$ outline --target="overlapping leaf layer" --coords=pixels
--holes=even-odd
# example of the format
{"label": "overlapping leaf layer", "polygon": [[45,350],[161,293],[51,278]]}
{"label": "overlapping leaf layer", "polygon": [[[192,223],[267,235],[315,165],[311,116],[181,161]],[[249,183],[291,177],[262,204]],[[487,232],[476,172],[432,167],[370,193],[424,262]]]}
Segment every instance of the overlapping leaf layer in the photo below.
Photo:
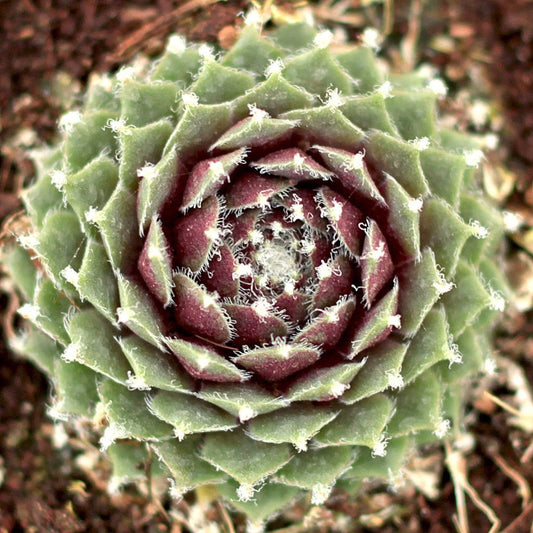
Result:
{"label": "overlapping leaf layer", "polygon": [[395,476],[413,442],[438,439],[448,424],[460,425],[462,379],[481,369],[490,357],[487,338],[506,285],[494,262],[502,227],[499,213],[478,195],[475,176],[476,143],[468,137],[437,127],[435,85],[421,75],[383,76],[370,49],[363,46],[337,50],[325,45],[325,36],[304,25],[289,25],[264,37],[248,26],[230,51],[217,57],[204,45],[187,45],[180,37],[171,38],[165,54],[146,73],[130,68],[91,82],[82,109],[64,116],[62,142],[38,159],[38,180],[23,195],[35,231],[5,253],[4,261],[28,302],[19,311],[30,324],[12,344],[52,376],[56,387],[55,414],[93,417],[100,404],[107,420],[102,442],[114,464],[116,484],[140,478],[137,466],[152,447],[160,461],[154,468],[173,479],[175,495],[205,484],[217,484],[222,495],[259,522],[306,490],[315,503],[322,503],[335,483],[353,489],[362,478]]}

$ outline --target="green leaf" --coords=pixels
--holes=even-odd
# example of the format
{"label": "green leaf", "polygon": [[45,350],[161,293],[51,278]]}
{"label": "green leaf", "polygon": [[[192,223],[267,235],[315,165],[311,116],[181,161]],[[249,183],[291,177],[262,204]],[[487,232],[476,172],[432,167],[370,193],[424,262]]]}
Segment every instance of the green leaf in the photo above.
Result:
{"label": "green leaf", "polygon": [[384,335],[388,335],[393,326],[398,305],[399,286],[396,279],[392,289],[387,292],[373,307],[364,314],[356,327],[353,335],[350,335],[351,348],[350,359],[354,357],[366,349],[371,347],[382,340]]}
{"label": "green leaf", "polygon": [[0,261],[9,273],[10,278],[14,280],[17,287],[22,293],[25,299],[31,301],[33,298],[37,281],[37,273],[36,268],[28,252],[22,246],[13,244],[8,246],[1,250],[0,255]]}
{"label": "green leaf", "polygon": [[288,81],[304,88],[312,94],[317,94],[320,98],[325,98],[329,90],[333,89],[337,89],[344,95],[349,95],[352,91],[352,83],[350,78],[333,57],[327,48],[316,48],[293,57],[286,65],[283,74]]}
{"label": "green leaf", "polygon": [[49,278],[43,278],[38,283],[35,290],[33,303],[23,305],[18,311],[21,316],[29,320],[48,335],[61,344],[66,345],[69,343],[69,337],[65,329],[64,323],[69,312],[72,307],[72,302],[61,292],[57,290],[52,282]]}
{"label": "green leaf", "polygon": [[114,270],[118,270],[125,274],[129,274],[136,265],[142,244],[138,233],[136,211],[136,195],[129,191],[119,186],[115,190],[103,209],[91,215],[91,220],[97,224],[111,264]]}
{"label": "green leaf", "polygon": [[429,198],[424,202],[424,206],[420,216],[421,240],[422,246],[429,247],[434,251],[437,264],[441,267],[448,278],[453,277],[463,247],[468,238],[472,235],[472,227],[465,223],[448,204],[438,198]]}
{"label": "green leaf", "polygon": [[137,208],[139,232],[142,235],[148,229],[151,219],[155,216],[160,213],[165,203],[175,189],[177,185],[180,166],[178,160],[176,151],[171,150],[162,157],[158,163],[150,167],[145,167],[139,187],[137,198]]}
{"label": "green leaf", "polygon": [[110,445],[106,452],[112,464],[112,475],[109,481],[109,488],[110,492],[116,490],[124,485],[129,483],[147,480],[147,466],[149,459],[148,451],[145,445],[134,441],[123,441]]}
{"label": "green leaf", "polygon": [[72,125],[67,131],[64,146],[64,155],[66,164],[69,171],[74,172],[80,170],[92,160],[102,154],[106,153],[114,155],[117,147],[114,133],[109,125],[109,121],[117,118],[114,112],[107,110],[99,110],[86,113],[80,117],[80,120]]}
{"label": "green leaf", "polygon": [[360,448],[350,470],[345,475],[345,477],[358,479],[369,478],[373,479],[378,478],[390,479],[399,473],[407,459],[406,455],[409,449],[410,439],[406,437],[398,437],[387,442],[384,456],[378,456],[371,450],[367,448]]}
{"label": "green leaf", "polygon": [[454,339],[457,361],[453,365],[443,360],[437,367],[443,380],[448,383],[459,381],[465,377],[482,370],[485,359],[484,347],[481,341],[481,337],[474,327],[469,327],[464,330],[462,334]]}
{"label": "green leaf", "polygon": [[93,72],[89,78],[83,109],[88,113],[96,111],[106,111],[119,114],[120,110],[120,98],[115,92],[117,82],[116,78],[108,75]]}
{"label": "green leaf", "polygon": [[446,360],[449,365],[454,355],[451,351],[449,344],[450,342],[446,317],[442,305],[432,309],[426,316],[422,325],[415,336],[410,343],[403,362],[402,371],[402,375],[405,383],[409,383],[432,366],[442,360]]}
{"label": "green leaf", "polygon": [[152,444],[151,446],[160,459],[168,468],[173,476],[175,485],[172,490],[174,495],[181,495],[198,486],[214,483],[220,483],[226,478],[226,474],[220,471],[198,457],[198,452],[200,448],[200,439],[195,436],[190,436],[180,442],[176,439],[166,441]]}
{"label": "green leaf", "polygon": [[154,122],[164,119],[172,118],[175,114],[172,109],[178,98],[178,88],[175,83],[165,82],[162,81],[156,84],[152,83],[141,83],[131,79],[127,79],[122,82],[120,94],[121,104],[121,119],[129,126],[142,127]]}
{"label": "green leaf", "polygon": [[354,92],[363,94],[373,90],[384,82],[384,78],[377,65],[375,56],[371,49],[365,46],[361,46],[335,55],[336,59],[355,81],[355,85]]}
{"label": "green leaf", "polygon": [[289,387],[284,396],[290,401],[326,401],[341,396],[349,387],[350,383],[363,365],[363,363],[351,363],[341,364],[331,367],[321,368],[311,371],[294,381]]}
{"label": "green leaf", "polygon": [[69,280],[75,285],[81,299],[89,302],[113,324],[117,324],[117,320],[116,311],[119,305],[119,298],[117,282],[104,247],[102,243],[96,240],[88,239],[85,250],[81,266],[78,272],[73,274],[73,279]]}
{"label": "green leaf", "polygon": [[246,26],[243,30],[237,41],[224,56],[221,62],[223,65],[252,72],[262,76],[270,62],[284,56],[284,52],[263,36],[260,36],[257,31],[253,26]]}
{"label": "green leaf", "polygon": [[274,30],[270,35],[271,39],[278,45],[287,50],[294,52],[310,47],[312,45],[317,33],[316,28],[312,25],[303,22],[299,23],[281,25]]}
{"label": "green leaf", "polygon": [[232,125],[231,108],[226,104],[215,104],[211,105],[199,104],[185,106],[183,113],[168,140],[163,151],[163,155],[167,155],[170,151],[176,151],[178,158],[183,154],[191,154],[198,153],[209,148],[214,142],[218,140],[227,129]]}
{"label": "green leaf", "polygon": [[337,478],[349,467],[353,460],[353,451],[351,446],[341,446],[305,451],[295,456],[291,461],[275,474],[275,479],[285,484],[298,487],[303,489],[312,490],[312,502],[316,505],[324,502]]}
{"label": "green leaf", "polygon": [[149,412],[146,402],[146,396],[143,392],[129,390],[111,380],[103,380],[98,387],[99,394],[108,423],[100,442],[104,450],[118,439],[132,438],[138,440],[157,441],[172,438],[172,426],[160,420]]}
{"label": "green leaf", "polygon": [[503,220],[500,212],[478,195],[464,193],[461,195],[460,206],[460,213],[463,219],[471,225],[473,237],[467,240],[463,248],[461,256],[462,258],[472,264],[479,265],[483,257],[490,257],[496,255],[501,244],[503,236]]}
{"label": "green leaf", "polygon": [[52,406],[52,411],[55,416],[80,416],[89,418],[94,416],[96,404],[98,403],[98,397],[96,385],[97,374],[86,366],[73,362],[66,362],[59,359],[54,360],[54,375],[55,387],[57,395]]}
{"label": "green leaf", "polygon": [[201,104],[218,104],[232,100],[242,95],[249,90],[255,85],[254,80],[252,76],[244,72],[223,66],[213,59],[206,59],[200,70],[199,75],[189,89],[192,92],[197,95]]}
{"label": "green leaf", "polygon": [[353,404],[363,399],[385,390],[390,387],[396,387],[402,383],[397,380],[400,375],[400,370],[407,348],[408,344],[401,344],[388,339],[375,347],[366,351],[365,356],[366,360],[364,365],[351,383],[350,389],[346,391],[340,399],[341,402],[347,404]]}
{"label": "green leaf", "polygon": [[26,357],[42,371],[51,377],[54,373],[54,361],[60,357],[61,350],[58,344],[48,335],[30,323],[26,323],[23,330],[15,336],[8,338],[9,347],[16,353]]}
{"label": "green leaf", "polygon": [[438,269],[432,249],[426,249],[422,252],[420,261],[412,261],[404,265],[399,272],[400,287],[399,310],[402,326],[400,332],[406,337],[412,337],[418,330],[425,317],[442,294],[452,288],[441,275]]}
{"label": "green leaf", "polygon": [[411,197],[397,180],[390,175],[386,175],[386,178],[381,186],[382,193],[389,208],[387,220],[388,230],[401,247],[403,254],[414,259],[418,259],[420,255],[420,225],[419,202]]}
{"label": "green leaf", "polygon": [[70,211],[56,211],[49,214],[44,221],[41,231],[36,235],[38,242],[34,247],[40,259],[45,266],[47,272],[53,280],[55,285],[59,287],[65,287],[65,282],[61,274],[64,269],[69,266],[76,268],[80,266],[83,250],[83,242],[84,238],[77,217]]}
{"label": "green leaf", "polygon": [[99,210],[103,208],[105,204],[109,199],[118,181],[118,169],[114,161],[106,156],[101,156],[91,161],[82,169],[78,172],[67,177],[64,186],[65,197],[81,222],[84,233],[91,235],[95,231],[86,218],[86,214],[92,209]]}
{"label": "green leaf", "polygon": [[347,119],[338,108],[328,105],[316,107],[307,110],[298,109],[281,114],[280,118],[293,121],[298,121],[299,130],[307,135],[309,142],[333,146],[342,149],[355,152],[365,137],[364,132]]}
{"label": "green leaf", "polygon": [[443,199],[449,203],[455,210],[458,206],[460,193],[466,166],[465,157],[448,153],[442,150],[430,147],[420,152],[420,159],[423,171],[431,191],[434,195]]}
{"label": "green leaf", "polygon": [[429,190],[420,162],[420,151],[413,145],[382,132],[377,131],[370,133],[365,143],[367,147],[368,155],[379,169],[395,178],[404,189],[413,197],[426,194]]}
{"label": "green leaf", "polygon": [[252,438],[261,442],[278,443],[291,443],[300,451],[307,449],[307,443],[321,428],[329,423],[338,415],[340,411],[331,406],[319,406],[311,404],[294,404],[290,409],[280,410],[260,416],[250,421],[247,427],[247,434]]}
{"label": "green leaf", "polygon": [[33,223],[36,228],[41,228],[46,216],[52,211],[63,208],[63,195],[52,182],[51,174],[47,174],[37,182],[21,193],[21,197]]}
{"label": "green leaf", "polygon": [[259,109],[264,110],[272,116],[276,116],[292,109],[308,108],[314,104],[315,97],[303,89],[290,83],[279,73],[275,72],[268,77],[265,81],[256,85],[245,94],[238,98],[231,104],[234,110],[235,117],[244,118],[249,115],[250,106],[254,106]]}
{"label": "green leaf", "polygon": [[241,484],[252,487],[278,470],[289,461],[290,457],[288,445],[284,444],[271,444],[255,441],[246,436],[242,430],[236,430],[232,432],[220,433],[212,433],[207,435],[200,453],[200,457],[209,463],[225,472]]}
{"label": "green leaf", "polygon": [[137,192],[139,177],[138,173],[140,169],[154,163],[158,162],[160,158],[167,141],[172,133],[172,124],[166,119],[145,126],[136,128],[127,126],[119,127],[118,133],[120,149],[119,182],[126,189],[134,193]]}
{"label": "green leaf", "polygon": [[[191,393],[193,389],[193,385],[192,380],[179,366],[173,355],[163,352],[157,348],[134,335],[119,337],[117,341],[130,364],[134,372],[133,382],[138,385],[138,388],[146,388],[153,387],[164,390],[187,393]],[[130,385],[133,379],[129,378]]]}
{"label": "green leaf", "polygon": [[264,521],[270,518],[291,502],[298,496],[300,492],[297,488],[275,483],[268,483],[253,491],[253,495],[250,500],[243,501],[237,497],[237,493],[239,489],[237,484],[231,480],[226,483],[218,486],[217,489],[225,499],[229,501],[234,508],[246,514],[252,524],[257,524],[259,528]]}
{"label": "green leaf", "polygon": [[434,137],[436,130],[435,116],[437,96],[435,92],[427,90],[417,91],[410,90],[408,91],[394,91],[388,99],[384,100],[389,114],[402,137],[407,140],[419,139],[425,137],[430,138]]}
{"label": "green leaf", "polygon": [[374,448],[381,440],[383,431],[393,412],[393,402],[384,394],[377,394],[360,401],[354,405],[345,407],[335,419],[319,432],[313,441],[319,446],[335,446],[356,445]]}
{"label": "green leaf", "polygon": [[448,318],[451,333],[454,337],[461,334],[466,328],[474,323],[476,319],[483,309],[491,305],[491,299],[490,295],[471,266],[460,260],[457,268],[457,272],[454,280],[455,286],[452,290],[443,296],[442,300],[445,307]]}
{"label": "green leaf", "polygon": [[63,356],[65,360],[78,362],[111,379],[123,384],[127,383],[131,369],[116,340],[117,330],[101,315],[95,310],[87,309],[75,313],[68,322],[68,333],[72,343],[67,348]]}
{"label": "green leaf", "polygon": [[441,414],[442,388],[439,381],[430,369],[419,376],[415,381],[400,392],[396,397],[396,410],[394,415],[390,421],[387,430],[388,434],[394,437],[404,436],[416,432],[424,430],[435,430],[439,422]]}
{"label": "green leaf", "polygon": [[211,145],[210,150],[218,149],[227,151],[234,150],[247,146],[252,148],[261,146],[284,137],[298,126],[298,120],[271,118],[260,116],[253,116],[243,120],[219,137],[213,145]]}
{"label": "green leaf", "polygon": [[190,85],[198,71],[200,67],[202,59],[198,51],[199,46],[195,45],[187,47],[183,38],[183,46],[181,46],[181,37],[176,36],[169,41],[166,51],[157,64],[155,69],[151,77],[154,81],[165,80],[175,82],[178,87],[184,88]]}
{"label": "green leaf", "polygon": [[144,340],[160,349],[164,349],[163,338],[164,334],[164,322],[161,314],[151,296],[138,282],[131,279],[127,279],[119,273],[118,278],[118,284],[120,303],[120,308],[117,309],[118,321],[126,326]]}
{"label": "green leaf", "polygon": [[288,405],[289,401],[281,397],[276,396],[254,383],[244,383],[235,385],[227,383],[204,383],[201,390],[197,395],[201,399],[218,406],[237,417],[243,422],[259,415],[278,410]]}
{"label": "green leaf", "polygon": [[160,391],[149,401],[148,406],[151,412],[160,419],[170,424],[174,427],[174,433],[181,441],[186,435],[198,433],[200,434],[217,431],[227,431],[238,426],[234,417],[199,399],[179,393],[166,391]]}
{"label": "green leaf", "polygon": [[388,115],[384,97],[378,92],[367,95],[360,95],[347,97],[340,109],[346,117],[362,130],[377,129],[389,134],[394,135],[395,129]]}
{"label": "green leaf", "polygon": [[165,342],[189,373],[198,378],[215,381],[232,382],[239,382],[243,381],[247,378],[247,374],[210,347],[212,345],[204,345],[198,344],[177,338],[166,338]]}

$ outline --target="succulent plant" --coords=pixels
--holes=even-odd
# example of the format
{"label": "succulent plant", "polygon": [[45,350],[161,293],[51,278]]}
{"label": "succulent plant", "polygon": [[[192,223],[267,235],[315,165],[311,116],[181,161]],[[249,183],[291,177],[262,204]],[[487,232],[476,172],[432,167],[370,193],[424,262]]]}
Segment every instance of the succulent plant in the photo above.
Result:
{"label": "succulent plant", "polygon": [[476,168],[482,155],[476,139],[440,126],[435,114],[442,83],[418,73],[387,74],[368,45],[332,47],[329,34],[298,23],[284,26],[263,36],[249,24],[229,51],[218,53],[174,35],[160,60],[91,79],[81,109],[62,116],[60,141],[53,148],[34,154],[38,178],[22,195],[32,229],[4,251],[3,262],[27,302],[19,309],[26,325],[10,344],[50,375],[56,389],[52,410],[56,416],[92,419],[105,428],[100,442],[114,465],[114,486],[144,477],[138,465],[153,456],[153,474],[171,478],[174,496],[208,484],[257,523],[307,491],[315,504],[324,502],[333,486],[354,490],[364,478],[395,478],[413,445],[440,440],[450,425],[460,431],[465,381],[490,363],[490,330],[503,304],[506,283],[495,261],[502,235],[501,215],[478,190]]}

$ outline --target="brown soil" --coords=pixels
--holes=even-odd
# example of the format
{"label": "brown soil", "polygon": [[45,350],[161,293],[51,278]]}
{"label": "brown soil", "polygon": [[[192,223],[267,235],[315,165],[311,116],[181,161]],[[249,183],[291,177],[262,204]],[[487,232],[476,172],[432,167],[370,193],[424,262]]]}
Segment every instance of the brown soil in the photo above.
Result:
{"label": "brown soil", "polygon": [[[0,129],[1,154],[0,171],[0,219],[17,210],[16,190],[31,177],[32,167],[13,139],[22,128],[31,128],[45,141],[52,141],[61,105],[59,91],[84,85],[90,72],[112,69],[141,50],[152,55],[161,50],[167,33],[179,31],[191,38],[231,44],[239,12],[249,4],[246,0],[229,0],[225,2],[162,0],[138,0],[107,2],[100,0],[4,0],[0,8]],[[165,509],[132,490],[112,499],[105,493],[105,467],[100,464],[93,475],[76,465],[81,453],[72,435],[70,445],[59,450],[54,445],[54,425],[45,414],[50,392],[45,380],[31,365],[16,358],[0,345],[0,532],[145,532],[188,531],[185,526],[170,523]],[[455,93],[464,87],[472,87],[471,71],[479,68],[487,82],[484,88],[498,103],[504,117],[503,142],[497,154],[516,174],[516,186],[506,206],[532,216],[533,192],[533,3],[529,0],[472,0],[468,1],[428,1],[421,19],[420,58],[441,68]],[[523,497],[525,488],[533,486],[532,457],[523,457],[532,435],[510,424],[510,415],[483,395],[475,402],[471,429],[476,447],[467,455],[468,478],[475,490],[500,519],[504,533],[530,533],[533,520],[533,504]],[[325,508],[311,511],[304,505],[296,506],[271,526],[294,532],[338,530],[339,516],[347,518],[344,531],[417,532],[446,533],[456,531],[452,517],[456,511],[453,482],[445,469],[439,481],[440,495],[432,501],[411,489],[390,495],[376,489],[357,502],[336,493]],[[497,348],[525,369],[529,382],[533,383],[533,317],[530,313],[508,313],[497,340]],[[390,41],[406,34],[414,17],[406,0],[395,2],[395,22]],[[467,508],[471,533],[489,532],[490,521],[468,498]],[[504,379],[493,381],[492,394],[505,399],[513,393]],[[231,531],[226,512],[217,507],[212,510],[212,518],[221,522],[221,531]],[[434,37],[444,35],[452,39],[453,47],[436,45]],[[522,249],[519,237],[510,246],[511,255]],[[242,531],[243,520],[232,516],[235,531]],[[58,71],[68,74],[68,83],[61,85]],[[8,307],[8,299],[0,299],[0,310]],[[307,515],[307,526],[289,526],[302,522]],[[389,517],[379,509],[393,509]],[[436,457],[431,450],[426,457]]]}

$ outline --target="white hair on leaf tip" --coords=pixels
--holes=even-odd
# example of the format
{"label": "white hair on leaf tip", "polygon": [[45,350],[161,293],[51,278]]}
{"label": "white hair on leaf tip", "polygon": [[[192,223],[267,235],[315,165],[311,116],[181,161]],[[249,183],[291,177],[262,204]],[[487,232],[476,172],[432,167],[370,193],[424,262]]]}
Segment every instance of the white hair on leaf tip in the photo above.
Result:
{"label": "white hair on leaf tip", "polygon": [[388,385],[391,389],[402,389],[405,385],[403,377],[399,371],[389,371],[385,374],[387,375]]}
{"label": "white hair on leaf tip", "polygon": [[486,227],[482,226],[480,222],[477,220],[470,220],[469,225],[472,229],[472,235],[477,239],[486,239],[489,235],[489,231]]}
{"label": "white hair on leaf tip", "polygon": [[525,224],[525,220],[523,216],[518,213],[512,211],[504,210],[502,213],[504,227],[506,231],[512,233],[516,232]]}
{"label": "white hair on leaf tip", "polygon": [[457,344],[453,342],[453,336],[450,336],[448,345],[449,353],[449,368],[451,368],[453,364],[461,364],[463,361],[463,357],[461,353]]}
{"label": "white hair on leaf tip", "polygon": [[139,178],[148,179],[152,179],[157,177],[158,173],[153,163],[151,163],[147,162],[145,165],[137,169],[137,175]]}
{"label": "white hair on leaf tip", "polygon": [[67,182],[67,174],[63,171],[58,169],[54,169],[50,174],[50,178],[52,183],[58,190],[62,192]]}
{"label": "white hair on leaf tip", "polygon": [[166,49],[170,53],[177,55],[181,55],[187,49],[187,44],[186,40],[183,36],[179,35],[171,35],[168,40]]}
{"label": "white hair on leaf tip", "polygon": [[244,502],[248,502],[252,500],[254,495],[257,490],[253,485],[244,483],[239,486],[236,491],[239,501]]}
{"label": "white hair on leaf tip", "polygon": [[325,101],[326,106],[333,108],[337,108],[342,106],[344,102],[341,91],[335,87],[333,88],[329,88],[326,93],[326,103]]}
{"label": "white hair on leaf tip", "polygon": [[432,78],[427,85],[427,88],[433,92],[437,96],[442,98],[446,96],[448,92],[448,88],[444,81],[440,78]]}
{"label": "white hair on leaf tip", "polygon": [[450,420],[440,418],[434,431],[435,436],[440,439],[443,439],[451,429],[451,424]]}
{"label": "white hair on leaf tip", "polygon": [[343,164],[343,169],[347,171],[362,170],[364,167],[364,158],[366,154],[365,148],[364,150],[358,152],[350,157],[349,161]]}
{"label": "white hair on leaf tip", "polygon": [[38,305],[27,303],[18,308],[17,312],[20,316],[32,322],[34,322],[39,318],[43,316],[40,309]]}
{"label": "white hair on leaf tip", "polygon": [[333,33],[328,30],[323,30],[316,35],[314,39],[313,44],[317,47],[323,49],[329,47],[333,39]]}
{"label": "white hair on leaf tip", "polygon": [[311,503],[314,505],[321,505],[325,503],[331,493],[332,489],[332,485],[328,485],[320,483],[313,486],[311,492]]}
{"label": "white hair on leaf tip", "polygon": [[127,371],[127,377],[126,384],[129,390],[135,390],[146,391],[152,388],[147,384],[143,378],[133,373],[132,371]]}
{"label": "white hair on leaf tip", "polygon": [[430,146],[430,139],[427,137],[420,137],[422,138],[417,138],[407,141],[419,151],[423,151],[429,148]]}
{"label": "white hair on leaf tip", "polygon": [[388,437],[383,433],[380,437],[379,441],[373,446],[371,453],[371,457],[385,457],[387,454],[387,446],[391,439],[392,438]]}
{"label": "white hair on leaf tip", "polygon": [[60,130],[69,133],[73,127],[82,121],[82,113],[79,111],[70,111],[60,117],[58,124]]}
{"label": "white hair on leaf tip", "polygon": [[89,223],[93,223],[93,224],[98,222],[100,211],[92,205],[85,213],[85,220]]}
{"label": "white hair on leaf tip", "polygon": [[445,294],[450,291],[456,286],[453,282],[449,282],[446,278],[444,273],[442,270],[438,270],[438,278],[439,276],[438,282],[433,283],[433,287],[437,289],[439,295]]}
{"label": "white hair on leaf tip", "polygon": [[506,302],[505,298],[502,296],[501,292],[496,290],[490,285],[486,288],[488,289],[490,301],[489,305],[489,309],[495,311],[502,312],[505,310]]}
{"label": "white hair on leaf tip", "polygon": [[408,200],[408,210],[414,213],[418,213],[422,210],[423,206],[423,199],[422,197],[418,197],[416,198],[412,198]]}
{"label": "white hair on leaf tip", "polygon": [[186,91],[182,93],[181,97],[183,104],[187,107],[195,107],[199,105],[199,98],[195,93],[191,92],[186,92]]}
{"label": "white hair on leaf tip", "polygon": [[324,260],[322,260],[320,265],[314,269],[319,280],[322,280],[330,278],[333,274],[333,270],[331,266],[327,264]]}
{"label": "white hair on leaf tip", "polygon": [[263,15],[257,8],[253,7],[245,13],[243,18],[245,26],[252,26],[258,28],[263,24]]}
{"label": "white hair on leaf tip", "polygon": [[19,235],[17,238],[18,243],[25,249],[30,250],[35,250],[39,246],[40,242],[36,235],[32,233],[28,234]]}
{"label": "white hair on leaf tip", "polygon": [[133,66],[128,66],[122,68],[117,72],[116,77],[119,82],[122,83],[127,80],[132,79],[134,78],[136,74],[135,69]]}
{"label": "white hair on leaf tip", "polygon": [[392,92],[393,87],[391,82],[387,80],[382,84],[376,88],[376,92],[380,94],[384,99],[393,97]]}
{"label": "white hair on leaf tip", "polygon": [[66,281],[70,283],[75,287],[77,286],[79,274],[70,265],[66,267],[60,272],[60,274]]}
{"label": "white hair on leaf tip", "polygon": [[201,58],[205,61],[214,59],[215,56],[213,47],[206,43],[204,43],[199,47],[198,52]]}
{"label": "white hair on leaf tip", "polygon": [[78,356],[78,351],[77,346],[73,343],[72,343],[68,345],[60,356],[62,360],[68,363],[72,362],[77,360]]}
{"label": "white hair on leaf tip", "polygon": [[238,413],[238,417],[240,422],[243,423],[257,416],[258,415],[257,411],[248,406],[242,406],[241,408],[240,406]]}
{"label": "white hair on leaf tip", "polygon": [[477,168],[481,162],[484,158],[484,155],[482,151],[478,149],[474,149],[472,150],[468,150],[464,151],[465,161],[468,166]]}
{"label": "white hair on leaf tip", "polygon": [[370,48],[376,52],[380,50],[383,39],[383,35],[379,31],[379,30],[373,27],[369,27],[364,29],[361,35],[361,43],[365,46]]}
{"label": "white hair on leaf tip", "polygon": [[264,110],[257,107],[257,105],[252,103],[253,104],[248,104],[248,107],[250,115],[255,121],[260,122],[266,119],[270,118],[270,116],[268,112]]}
{"label": "white hair on leaf tip", "polygon": [[280,58],[278,58],[274,60],[270,59],[269,64],[266,68],[264,73],[265,77],[268,77],[275,74],[280,74],[283,70],[285,66],[283,60]]}

